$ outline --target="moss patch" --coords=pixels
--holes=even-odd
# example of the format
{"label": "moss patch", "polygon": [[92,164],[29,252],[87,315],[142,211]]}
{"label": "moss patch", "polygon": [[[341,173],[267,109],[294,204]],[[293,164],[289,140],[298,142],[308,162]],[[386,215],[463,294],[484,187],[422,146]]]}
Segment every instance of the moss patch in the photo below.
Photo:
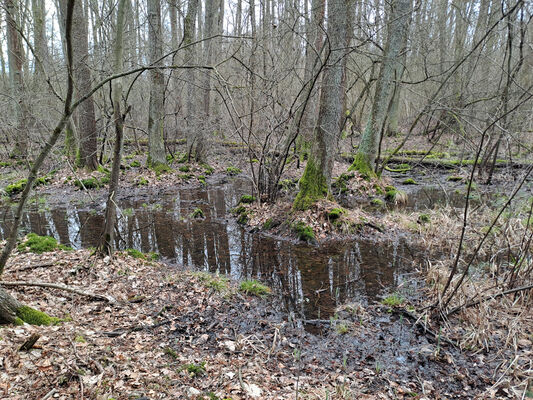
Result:
{"label": "moss patch", "polygon": [[328,193],[327,183],[325,177],[315,164],[314,160],[310,158],[307,164],[303,175],[299,182],[299,186],[300,190],[294,201],[293,206],[293,210],[306,210],[318,200],[321,198],[326,197]]}
{"label": "moss patch", "polygon": [[74,182],[74,185],[82,190],[99,188],[100,187],[100,183],[98,179],[94,177],[88,177],[90,178],[80,179],[82,180],[78,179]]}
{"label": "moss patch", "polygon": [[226,170],[227,174],[231,176],[235,176],[241,173],[242,172],[241,169],[238,168],[233,166],[228,166]]}
{"label": "moss patch", "polygon": [[26,236],[26,240],[18,245],[17,249],[20,251],[28,251],[34,253],[39,254],[56,250],[59,248],[57,240],[55,238],[48,236],[40,236],[34,233],[30,233]]}
{"label": "moss patch", "polygon": [[299,221],[295,223],[292,226],[293,231],[297,234],[299,239],[310,243],[315,242],[316,240],[314,233],[311,227],[307,225],[303,222]]}
{"label": "moss patch", "polygon": [[418,185],[418,181],[417,183],[413,178],[409,178],[405,179],[402,183],[405,185]]}
{"label": "moss patch", "polygon": [[334,208],[328,212],[328,218],[331,222],[332,221],[339,219],[345,212],[346,211],[342,208]]}
{"label": "moss patch", "polygon": [[271,293],[271,289],[265,285],[261,283],[256,280],[248,280],[241,282],[239,290],[247,294],[251,294],[259,297],[263,297]]}
{"label": "moss patch", "polygon": [[33,325],[43,325],[48,326],[60,322],[59,318],[51,317],[45,313],[27,306],[22,306],[16,310],[16,314],[18,318],[27,323]]}
{"label": "moss patch", "polygon": [[349,168],[349,171],[358,171],[361,176],[366,180],[371,180],[369,179],[374,178],[377,176],[372,167],[368,158],[361,153],[357,153],[352,164]]}
{"label": "moss patch", "polygon": [[241,196],[239,203],[248,204],[253,203],[255,201],[255,197],[251,195],[245,195]]}

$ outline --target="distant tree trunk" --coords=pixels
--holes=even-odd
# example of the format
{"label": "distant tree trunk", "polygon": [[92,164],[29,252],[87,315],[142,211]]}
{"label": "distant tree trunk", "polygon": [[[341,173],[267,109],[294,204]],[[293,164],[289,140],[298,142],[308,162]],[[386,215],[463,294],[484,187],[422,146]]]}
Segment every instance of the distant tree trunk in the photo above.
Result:
{"label": "distant tree trunk", "polygon": [[350,170],[357,170],[367,176],[373,174],[376,159],[378,155],[380,139],[384,129],[390,102],[394,89],[395,72],[397,69],[400,56],[411,16],[411,0],[394,0],[388,25],[388,33],[379,75],[376,85],[375,93],[370,115],[361,139],[359,148]]}
{"label": "distant tree trunk", "polygon": [[[311,7],[311,15],[306,18],[306,42],[305,55],[304,82],[308,82],[315,76],[316,72],[320,66],[320,55],[323,39],[322,31],[325,14],[325,0],[312,0]],[[317,101],[311,97],[304,113],[302,125],[303,140],[310,141],[312,134],[316,120],[316,107]]]}
{"label": "distant tree trunk", "polygon": [[[197,110],[196,111],[195,81],[196,75],[193,67],[186,70],[185,76],[187,92],[186,111],[187,147],[189,150],[193,148],[195,135],[196,123],[195,125]],[[196,17],[198,6],[198,0],[188,0],[187,13],[184,20],[183,45],[186,46],[185,51],[185,65],[190,65],[194,63],[196,52],[195,46],[190,45],[194,41],[195,35]],[[190,150],[188,157],[190,158]]]}
{"label": "distant tree trunk", "polygon": [[[92,84],[91,79],[91,73],[88,64],[89,58],[87,24],[81,0],[75,2],[73,18],[72,34],[73,46],[73,57],[74,77],[76,89],[78,96],[90,92]],[[97,134],[95,114],[93,98],[91,97],[81,104],[77,111],[78,120],[79,148],[78,164],[91,170],[95,170],[98,166],[97,157]]]}
{"label": "distant tree trunk", "polygon": [[31,164],[31,168],[28,174],[26,184],[20,196],[20,199],[16,207],[12,225],[7,236],[7,241],[2,250],[0,256],[0,276],[2,275],[10,255],[17,242],[18,231],[21,223],[24,209],[40,168],[58,139],[72,113],[71,106],[73,91],[72,68],[72,56],[71,31],[73,8],[75,0],[71,0],[68,4],[65,11],[66,19],[66,25],[65,33],[67,68],[68,69],[67,78],[67,90],[63,115],[53,131],[50,137],[35,160]]}
{"label": "distant tree trunk", "polygon": [[[122,78],[118,78],[113,81],[113,106],[116,138],[115,138],[113,162],[107,202],[106,207],[104,231],[100,250],[102,254],[112,255],[114,250],[114,236],[116,221],[116,200],[119,188],[119,179],[123,140],[124,117],[121,112],[122,90]],[[118,5],[114,54],[114,73],[119,75],[123,70],[123,39],[125,12],[127,0],[120,0]]]}
{"label": "distant tree trunk", "polygon": [[15,144],[12,155],[16,157],[23,157],[27,156],[28,146],[27,128],[26,130],[28,112],[26,102],[24,98],[24,78],[23,74],[24,60],[24,55],[21,36],[18,30],[17,23],[19,11],[18,7],[13,0],[4,0],[5,11],[6,15],[7,35],[9,74],[13,98],[16,102],[13,108],[13,115],[15,116],[17,133],[16,131],[13,136]]}
{"label": "distant tree trunk", "polygon": [[328,195],[330,189],[331,177],[335,152],[341,125],[343,90],[343,58],[346,54],[347,21],[349,8],[347,0],[330,0],[328,4],[328,13],[327,32],[329,47],[329,55],[323,76],[317,125],[315,130],[313,144],[304,173],[299,183],[300,189],[293,205],[293,209],[302,210],[309,208],[315,201]]}
{"label": "distant tree trunk", "polygon": [[[166,163],[163,134],[164,128],[164,77],[162,71],[158,69],[152,69],[150,72],[150,96],[148,126],[148,140],[149,146],[148,165],[153,168]],[[150,64],[159,66],[162,65],[162,61],[158,61],[162,56],[161,14],[161,7],[160,0],[147,0],[148,22],[149,50]]]}
{"label": "distant tree trunk", "polygon": [[34,67],[35,68],[34,72],[36,76],[36,84],[44,84],[43,79],[43,74],[47,67],[49,55],[46,36],[45,15],[44,0],[32,0],[33,31],[34,38],[33,43],[36,61]]}

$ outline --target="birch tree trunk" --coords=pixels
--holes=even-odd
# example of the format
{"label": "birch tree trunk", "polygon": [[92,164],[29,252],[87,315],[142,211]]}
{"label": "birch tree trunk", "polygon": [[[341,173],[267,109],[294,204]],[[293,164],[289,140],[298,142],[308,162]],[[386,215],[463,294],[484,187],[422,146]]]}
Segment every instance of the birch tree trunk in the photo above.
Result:
{"label": "birch tree trunk", "polygon": [[[152,168],[166,164],[163,133],[164,129],[164,77],[162,71],[158,69],[153,69],[149,71],[150,79],[150,95],[148,125],[148,144],[149,142],[148,166]],[[162,61],[158,61],[162,56],[161,16],[161,7],[160,0],[147,0],[148,22],[149,50],[150,65],[162,66]]]}

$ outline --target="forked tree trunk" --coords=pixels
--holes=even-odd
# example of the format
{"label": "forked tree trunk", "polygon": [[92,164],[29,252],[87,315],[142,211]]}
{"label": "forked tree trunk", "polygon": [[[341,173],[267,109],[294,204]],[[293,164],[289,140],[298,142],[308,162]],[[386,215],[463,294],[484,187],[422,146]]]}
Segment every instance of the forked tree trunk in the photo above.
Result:
{"label": "forked tree trunk", "polygon": [[[118,78],[113,81],[113,104],[115,128],[116,135],[115,140],[113,162],[107,202],[106,207],[105,222],[102,242],[100,248],[101,253],[107,254],[111,256],[114,250],[114,236],[116,220],[116,202],[119,186],[119,179],[123,142],[123,138],[124,118],[121,111],[122,89],[122,78]],[[114,73],[119,75],[123,70],[123,43],[124,21],[126,4],[126,0],[120,0],[118,5],[116,31],[116,36],[114,54]]]}

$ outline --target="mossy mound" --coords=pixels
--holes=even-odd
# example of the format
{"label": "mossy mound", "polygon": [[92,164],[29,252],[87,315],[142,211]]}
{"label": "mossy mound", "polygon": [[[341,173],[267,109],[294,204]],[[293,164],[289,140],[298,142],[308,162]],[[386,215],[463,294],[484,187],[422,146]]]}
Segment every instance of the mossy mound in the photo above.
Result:
{"label": "mossy mound", "polygon": [[339,219],[346,211],[342,208],[333,208],[333,209],[329,211],[327,216],[330,221],[334,221]]}
{"label": "mossy mound", "polygon": [[[17,194],[22,192],[25,188],[27,183],[27,179],[23,178],[11,184],[7,185],[4,189],[4,190],[9,196],[13,196]],[[43,176],[45,177],[40,177],[36,179],[35,180],[34,186],[38,186],[43,185],[49,183],[51,178],[48,176]]]}
{"label": "mossy mound", "polygon": [[71,248],[67,246],[60,245],[55,238],[48,236],[40,236],[34,233],[29,233],[24,241],[18,245],[17,249],[22,252],[25,251],[38,254],[41,254],[45,252],[49,252],[60,249],[61,250],[71,250]]}
{"label": "mossy mound", "polygon": [[77,179],[74,183],[75,186],[82,190],[86,190],[99,188],[100,186],[100,181],[95,177],[88,177],[90,178],[81,179]]}
{"label": "mossy mound", "polygon": [[226,170],[227,174],[231,176],[235,176],[241,173],[242,171],[242,170],[238,168],[233,166],[228,166]]}

